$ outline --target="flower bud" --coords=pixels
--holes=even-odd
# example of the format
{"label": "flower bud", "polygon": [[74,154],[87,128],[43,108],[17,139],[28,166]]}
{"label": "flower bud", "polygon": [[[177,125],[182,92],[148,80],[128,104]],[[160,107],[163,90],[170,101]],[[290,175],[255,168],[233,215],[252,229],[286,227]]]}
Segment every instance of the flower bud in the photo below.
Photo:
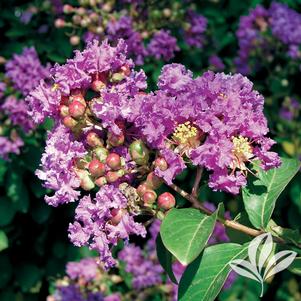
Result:
{"label": "flower bud", "polygon": [[82,7],[79,7],[76,12],[77,12],[77,14],[81,16],[85,15],[86,11],[86,9]]}
{"label": "flower bud", "polygon": [[119,134],[121,135],[116,135],[111,132],[109,132],[108,135],[108,143],[113,146],[115,147],[119,146],[123,144],[125,140],[125,137],[123,133]]}
{"label": "flower bud", "polygon": [[59,109],[60,115],[61,117],[65,117],[69,115],[69,107],[65,105],[60,105]]}
{"label": "flower bud", "polygon": [[119,155],[115,153],[110,153],[106,159],[106,163],[110,168],[114,170],[118,170],[121,166],[121,159]]}
{"label": "flower bud", "polygon": [[82,19],[80,24],[81,26],[81,27],[85,28],[89,26],[91,22],[88,18],[87,19],[86,17]]}
{"label": "flower bud", "polygon": [[105,177],[108,183],[113,183],[117,181],[120,177],[121,176],[117,173],[119,172],[113,171],[108,171]]}
{"label": "flower bud", "polygon": [[78,15],[74,15],[72,18],[72,20],[75,25],[79,25],[81,22],[82,18]]}
{"label": "flower bud", "polygon": [[80,42],[80,37],[78,36],[71,36],[70,39],[70,44],[74,46],[78,45]]}
{"label": "flower bud", "polygon": [[95,30],[96,33],[98,34],[102,34],[104,32],[104,28],[100,26],[97,26]]}
{"label": "flower bud", "polygon": [[123,209],[121,209],[113,208],[110,213],[111,213],[112,217],[110,220],[113,225],[118,225],[122,218],[125,212]]}
{"label": "flower bud", "polygon": [[85,99],[80,90],[73,90],[72,92],[72,96],[71,96],[69,101],[71,102],[75,101],[79,102],[85,106],[86,106],[86,102]]}
{"label": "flower bud", "polygon": [[84,170],[77,170],[75,171],[78,177],[80,178],[81,182],[80,184],[81,188],[88,191],[93,189],[95,186],[95,185],[88,171]]}
{"label": "flower bud", "polygon": [[56,28],[63,28],[65,25],[65,20],[59,18],[57,19],[56,19],[54,24]]}
{"label": "flower bud", "polygon": [[62,95],[61,98],[60,104],[63,105],[69,106],[68,105],[70,104],[69,97],[69,96]]}
{"label": "flower bud", "polygon": [[102,81],[98,79],[95,79],[91,84],[91,88],[93,91],[98,92],[102,90],[102,89],[106,87],[106,84]]}
{"label": "flower bud", "polygon": [[109,152],[108,151],[106,148],[102,147],[96,147],[98,148],[94,149],[94,152],[96,156],[101,162],[105,162],[107,157],[108,157]]}
{"label": "flower bud", "polygon": [[110,12],[112,9],[112,5],[109,3],[105,3],[102,7],[103,11],[108,12]]}
{"label": "flower bud", "polygon": [[97,178],[104,175],[105,174],[105,170],[106,168],[105,164],[96,159],[93,159],[89,164],[89,171],[93,177],[97,177]]}
{"label": "flower bud", "polygon": [[157,198],[157,193],[156,195],[155,191],[149,189],[149,190],[146,191],[143,195],[143,200],[145,204],[145,205],[149,205],[154,203],[155,202]]}
{"label": "flower bud", "polygon": [[141,184],[137,187],[137,189],[136,190],[139,196],[142,197],[146,191],[150,189],[150,188],[145,182]]}
{"label": "flower bud", "polygon": [[67,127],[71,129],[75,127],[77,125],[77,121],[70,116],[66,116],[65,118],[64,116],[63,123],[66,127]]}
{"label": "flower bud", "polygon": [[146,180],[146,184],[152,189],[157,189],[161,186],[163,182],[162,179],[155,175],[154,172],[150,172],[152,173],[149,173]]}
{"label": "flower bud", "polygon": [[97,13],[93,12],[89,15],[90,20],[94,22],[97,22],[99,19],[99,15]]}
{"label": "flower bud", "polygon": [[69,5],[70,4],[65,4],[63,7],[63,12],[66,14],[72,13],[74,10],[73,6]]}
{"label": "flower bud", "polygon": [[133,142],[132,142],[129,148],[130,154],[133,161],[140,165],[146,165],[149,159],[149,151],[145,145],[141,140],[137,140]]}
{"label": "flower bud", "polygon": [[158,167],[161,171],[165,171],[168,167],[168,165],[165,159],[161,157],[157,157],[159,158],[156,158],[155,162],[155,166]]}
{"label": "flower bud", "polygon": [[99,177],[99,178],[95,180],[95,184],[100,187],[101,187],[107,184],[107,182],[106,177],[102,176],[103,177]]}
{"label": "flower bud", "polygon": [[69,106],[69,111],[71,116],[75,118],[79,118],[83,116],[85,112],[86,108],[81,102],[77,101],[74,100]]}
{"label": "flower bud", "polygon": [[123,80],[124,78],[125,80],[126,75],[125,77],[124,73],[120,72],[116,73],[114,73],[111,77],[111,81],[115,83],[117,83]]}
{"label": "flower bud", "polygon": [[131,70],[129,66],[128,65],[124,65],[120,68],[121,70],[121,71],[125,76],[129,76],[131,74]]}
{"label": "flower bud", "polygon": [[170,17],[172,13],[171,9],[167,8],[163,9],[163,14],[166,18]]}
{"label": "flower bud", "polygon": [[174,207],[176,203],[174,196],[170,193],[168,192],[166,192],[162,194],[158,197],[158,207],[165,210],[168,210]]}
{"label": "flower bud", "polygon": [[90,132],[89,132],[86,138],[87,144],[92,147],[94,148],[95,147],[103,146],[103,141],[98,135],[98,134],[92,131]]}

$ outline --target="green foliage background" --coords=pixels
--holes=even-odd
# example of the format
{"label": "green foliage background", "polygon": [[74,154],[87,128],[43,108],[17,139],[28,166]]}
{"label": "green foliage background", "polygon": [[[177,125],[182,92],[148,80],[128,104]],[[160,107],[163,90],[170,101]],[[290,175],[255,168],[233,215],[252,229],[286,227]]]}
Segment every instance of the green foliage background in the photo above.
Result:
{"label": "green foliage background", "polygon": [[[66,262],[88,254],[87,249],[79,249],[72,246],[67,237],[67,227],[72,218],[74,206],[70,205],[59,208],[51,208],[42,201],[46,191],[35,176],[34,171],[38,166],[44,144],[45,130],[49,125],[45,124],[31,138],[27,138],[25,148],[20,156],[13,156],[9,162],[0,160],[0,301],[45,300],[49,290],[49,281],[59,275],[63,275]],[[8,59],[14,53],[20,53],[24,46],[34,45],[43,63],[62,63],[73,54],[66,32],[53,28],[54,16],[51,12],[50,2],[40,0],[32,1],[0,1],[0,55]],[[234,72],[233,60],[237,53],[238,46],[235,34],[240,16],[246,14],[250,8],[260,3],[268,6],[271,1],[249,0],[243,1],[229,0],[203,1],[195,1],[200,13],[207,17],[209,26],[207,43],[202,50],[191,50],[185,45],[180,45],[182,50],[173,61],[184,64],[197,75],[208,69],[208,59],[210,55],[217,54],[222,58],[226,66],[225,72]],[[296,156],[301,145],[298,124],[282,122],[278,116],[279,107],[284,96],[301,95],[299,66],[279,60],[280,71],[271,73],[267,68],[256,74],[250,76],[256,87],[266,98],[266,111],[273,136],[279,143],[276,149],[281,155]],[[274,214],[274,220],[283,226],[300,229],[301,211],[301,177],[300,173],[289,185],[278,201]],[[300,277],[285,271],[273,279],[263,300],[288,301],[301,301]],[[253,301],[259,300],[259,285],[245,278],[238,278],[233,287],[219,295],[219,300],[224,301],[240,300]],[[149,76],[150,89],[154,88],[154,84],[164,63],[148,61],[143,67]],[[224,193],[214,193],[203,186],[200,199],[218,203],[227,199]],[[37,6],[40,10],[27,25],[20,23],[19,15],[30,6]],[[244,208],[242,201],[236,198],[226,201],[226,208],[232,212],[233,217]],[[177,180],[183,187],[192,185],[190,175],[183,173]],[[296,9],[300,8],[301,0],[281,1]],[[234,241],[241,241],[245,238],[235,233],[229,233]],[[289,80],[287,86],[281,84],[283,79]],[[158,1],[150,1],[150,5],[156,6]],[[41,26],[47,29],[45,33],[40,32]],[[195,172],[192,168],[191,173]]]}

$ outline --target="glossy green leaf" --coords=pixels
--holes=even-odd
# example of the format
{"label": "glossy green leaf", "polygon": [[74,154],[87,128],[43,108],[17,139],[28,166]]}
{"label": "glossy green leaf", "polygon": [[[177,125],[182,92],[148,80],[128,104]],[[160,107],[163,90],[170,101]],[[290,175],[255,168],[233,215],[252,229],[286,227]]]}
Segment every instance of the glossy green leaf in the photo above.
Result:
{"label": "glossy green leaf", "polygon": [[253,225],[254,226],[259,229],[265,229],[269,222],[275,207],[276,201],[281,193],[300,168],[300,162],[294,159],[282,158],[282,165],[278,168],[272,169],[266,172],[262,170],[258,172],[258,177],[254,181],[249,183],[247,187],[243,189],[243,201],[250,220]]}
{"label": "glossy green leaf", "polygon": [[203,253],[192,263],[188,266],[183,275],[180,282],[178,296],[179,294],[179,301],[213,301],[219,293],[223,286],[231,270],[229,263],[230,262],[235,259],[242,259],[247,256],[248,244],[242,246],[238,244],[228,243],[211,246],[205,249]]}
{"label": "glossy green leaf", "polygon": [[0,252],[6,249],[7,247],[8,249],[8,239],[4,231],[0,230]]}
{"label": "glossy green leaf", "polygon": [[163,268],[168,275],[171,281],[175,283],[176,284],[178,283],[174,275],[172,267],[172,254],[167,250],[162,241],[162,239],[160,233],[159,233],[156,240],[156,244],[157,256],[160,263]]}
{"label": "glossy green leaf", "polygon": [[288,269],[293,273],[298,275],[301,276],[301,257],[296,257],[295,259]]}
{"label": "glossy green leaf", "polygon": [[172,209],[163,220],[160,231],[163,242],[165,246],[183,265],[187,265],[191,262],[202,252],[214,228],[217,217],[218,210],[210,216],[203,214],[199,210],[191,208],[186,208],[184,209]]}

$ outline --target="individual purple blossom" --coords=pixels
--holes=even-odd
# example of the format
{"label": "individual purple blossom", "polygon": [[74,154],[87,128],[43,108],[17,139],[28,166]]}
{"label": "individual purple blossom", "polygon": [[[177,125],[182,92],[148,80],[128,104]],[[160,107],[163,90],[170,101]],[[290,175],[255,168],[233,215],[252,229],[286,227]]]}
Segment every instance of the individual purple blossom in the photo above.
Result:
{"label": "individual purple blossom", "polygon": [[187,14],[187,21],[189,25],[189,29],[185,30],[184,37],[185,40],[188,45],[193,47],[202,48],[205,40],[204,34],[206,30],[207,26],[207,19],[201,15],[199,15],[195,12],[191,10],[189,10]]}
{"label": "individual purple blossom", "polygon": [[0,136],[0,157],[6,160],[8,159],[8,155],[11,153],[18,154],[16,155],[20,154],[20,149],[24,144],[23,140],[15,133],[15,134],[10,135],[12,136],[11,138],[4,136]]}
{"label": "individual purple blossom", "polygon": [[117,293],[104,297],[104,301],[121,301],[121,298],[119,294]]}
{"label": "individual purple blossom", "polygon": [[269,10],[270,19],[270,23],[272,34],[285,44],[288,45],[299,45],[301,42],[301,14],[290,8],[285,4],[273,2]]}
{"label": "individual purple blossom", "polygon": [[70,285],[66,286],[60,286],[58,289],[58,300],[67,301],[85,301],[80,291],[79,287],[78,287],[75,285]]}
{"label": "individual purple blossom", "polygon": [[24,48],[22,53],[18,55],[14,54],[12,59],[7,62],[5,66],[6,70],[6,74],[12,81],[16,89],[22,92],[23,95],[25,96],[33,89],[38,85],[40,80],[49,77],[49,70],[50,66],[48,65],[45,67],[41,64],[36,51],[33,47],[30,48]]}
{"label": "individual purple blossom", "polygon": [[159,59],[163,59],[164,61],[168,61],[174,57],[176,51],[179,51],[179,47],[177,46],[177,42],[176,38],[171,35],[170,31],[166,30],[160,30],[155,33],[147,46],[147,51],[149,55],[159,60]]}
{"label": "individual purple blossom", "polygon": [[[104,186],[98,191],[94,200],[92,200],[90,196],[86,196],[81,199],[75,213],[75,222],[69,225],[69,237],[73,243],[77,246],[89,245],[91,249],[97,250],[99,253],[100,259],[104,264],[105,268],[109,268],[115,265],[116,261],[112,256],[110,248],[110,245],[116,245],[120,239],[125,240],[129,240],[129,235],[134,234],[144,237],[146,233],[144,226],[134,221],[134,216],[123,209],[127,209],[127,200],[123,194],[118,189],[111,185]],[[110,221],[113,216],[111,211],[112,209],[123,210],[123,216],[119,223],[116,225],[111,224]]]}
{"label": "individual purple blossom", "polygon": [[108,38],[111,41],[115,41],[121,38],[124,40],[128,47],[129,56],[133,57],[136,64],[138,65],[142,65],[146,54],[146,50],[144,46],[143,41],[141,34],[133,29],[133,23],[131,17],[126,16],[122,16],[116,20],[114,19],[108,22],[107,26]]}
{"label": "individual purple blossom", "polygon": [[80,192],[76,190],[80,185],[80,181],[73,168],[75,158],[82,158],[85,154],[85,150],[82,144],[73,140],[73,135],[67,128],[60,124],[54,127],[48,134],[45,150],[41,160],[41,169],[36,171],[36,173],[40,180],[44,181],[44,186],[55,191],[54,195],[50,197],[46,195],[45,200],[48,204],[56,207],[60,204],[72,202],[78,199]]}
{"label": "individual purple blossom", "polygon": [[119,252],[119,259],[126,263],[126,269],[125,267],[126,272],[131,273],[133,277],[132,281],[133,289],[140,290],[144,288],[153,286],[162,283],[161,274],[163,271],[160,265],[147,258],[143,255],[142,251],[139,247],[132,245],[127,245],[123,250]]}
{"label": "individual purple blossom", "polygon": [[2,98],[6,89],[6,84],[4,82],[0,82],[0,98]]}
{"label": "individual purple blossom", "polygon": [[298,117],[298,113],[301,108],[301,106],[297,99],[290,97],[286,99],[285,100],[282,104],[282,106],[280,110],[280,116],[283,120],[292,121],[297,115]]}
{"label": "individual purple blossom", "polygon": [[28,132],[34,128],[34,124],[32,120],[30,118],[28,114],[28,107],[24,100],[17,100],[14,96],[10,96],[5,99],[4,103],[0,106],[0,109],[3,110],[6,115],[8,115],[13,125],[17,125],[21,127],[25,132]]}
{"label": "individual purple blossom", "polygon": [[220,57],[217,56],[217,55],[213,55],[209,57],[209,64],[214,67],[215,70],[219,71],[223,71],[225,67],[224,63],[223,62]]}
{"label": "individual purple blossom", "polygon": [[66,267],[66,271],[69,277],[73,280],[80,278],[82,278],[87,282],[93,280],[96,276],[98,272],[99,267],[97,263],[95,258],[85,258],[78,262],[69,262]]}

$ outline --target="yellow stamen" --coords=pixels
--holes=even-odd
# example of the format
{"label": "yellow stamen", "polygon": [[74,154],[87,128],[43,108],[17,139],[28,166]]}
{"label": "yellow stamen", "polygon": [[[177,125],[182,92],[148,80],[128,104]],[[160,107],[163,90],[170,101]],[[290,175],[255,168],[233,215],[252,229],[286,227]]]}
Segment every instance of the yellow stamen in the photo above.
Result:
{"label": "yellow stamen", "polygon": [[187,122],[178,125],[175,130],[172,137],[177,143],[182,144],[190,144],[191,141],[190,140],[194,138],[197,138],[199,134],[198,129],[194,126],[192,125],[190,121],[185,121]]}
{"label": "yellow stamen", "polygon": [[53,83],[52,90],[53,91],[54,91],[58,90],[59,86],[59,84],[55,83],[54,85]]}

